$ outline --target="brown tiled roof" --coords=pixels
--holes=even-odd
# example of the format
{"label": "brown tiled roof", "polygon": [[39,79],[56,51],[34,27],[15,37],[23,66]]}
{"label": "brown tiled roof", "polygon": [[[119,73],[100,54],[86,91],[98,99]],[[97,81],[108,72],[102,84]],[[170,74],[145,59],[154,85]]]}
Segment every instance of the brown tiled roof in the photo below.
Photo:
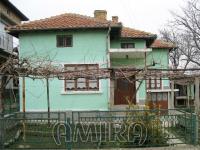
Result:
{"label": "brown tiled roof", "polygon": [[177,46],[173,43],[164,41],[165,40],[155,40],[150,47],[153,48],[168,48],[169,49],[174,48]]}
{"label": "brown tiled roof", "polygon": [[82,15],[69,13],[64,13],[66,14],[63,14],[39,20],[27,22],[28,23],[23,23],[23,24],[10,27],[7,28],[10,32],[15,31],[42,30],[62,29],[83,28],[104,28],[109,27],[109,24],[112,27],[121,27],[121,23],[115,23],[111,21],[104,20],[93,18],[95,17],[90,17]]}
{"label": "brown tiled roof", "polygon": [[153,37],[156,38],[156,35],[151,33],[138,30],[132,28],[124,27],[123,26],[121,33],[121,37],[124,38],[149,38]]}
{"label": "brown tiled roof", "polygon": [[121,29],[121,37],[124,38],[156,38],[156,35],[154,34],[138,30],[131,28],[126,27],[122,27],[122,25],[120,22],[118,23],[111,21],[99,19],[97,19],[93,17],[71,13],[66,13],[64,14],[63,14],[39,20],[27,22],[20,25],[13,26],[9,27],[7,27],[7,29],[12,35],[12,33],[15,34],[21,31],[25,31],[42,30],[47,30],[66,29],[86,28],[106,28],[110,26],[113,27],[119,27],[117,28]]}

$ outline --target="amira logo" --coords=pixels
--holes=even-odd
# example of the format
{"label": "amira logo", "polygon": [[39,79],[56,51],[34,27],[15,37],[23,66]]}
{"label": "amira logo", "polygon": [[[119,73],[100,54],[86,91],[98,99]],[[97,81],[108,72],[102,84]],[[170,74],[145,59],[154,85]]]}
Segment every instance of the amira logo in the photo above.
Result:
{"label": "amira logo", "polygon": [[135,144],[136,145],[143,145],[145,142],[147,138],[147,129],[143,123],[137,122],[128,124],[123,122],[119,123],[109,122],[101,122],[95,123],[97,122],[82,123],[84,122],[74,124],[64,123],[57,122],[53,127],[52,134],[54,140],[57,145],[61,145],[62,138],[64,138],[64,141],[68,143],[73,142],[73,143],[80,142],[84,143],[89,142],[130,142]]}

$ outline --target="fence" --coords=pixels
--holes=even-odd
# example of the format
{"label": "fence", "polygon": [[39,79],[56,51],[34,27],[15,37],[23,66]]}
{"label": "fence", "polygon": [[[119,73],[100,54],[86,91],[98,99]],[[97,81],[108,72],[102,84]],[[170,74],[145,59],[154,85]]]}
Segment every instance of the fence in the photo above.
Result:
{"label": "fence", "polygon": [[190,111],[182,109],[175,109],[171,110],[144,110],[122,111],[85,111],[63,112],[51,112],[50,116],[46,113],[39,112],[37,113],[15,113],[15,114],[5,118],[5,117],[0,120],[0,143],[1,149],[5,148],[14,149],[42,148],[51,149],[57,149],[86,148],[84,149],[93,148],[118,148],[141,147],[164,146],[168,146],[180,144],[196,144],[197,140],[196,130],[196,115]]}

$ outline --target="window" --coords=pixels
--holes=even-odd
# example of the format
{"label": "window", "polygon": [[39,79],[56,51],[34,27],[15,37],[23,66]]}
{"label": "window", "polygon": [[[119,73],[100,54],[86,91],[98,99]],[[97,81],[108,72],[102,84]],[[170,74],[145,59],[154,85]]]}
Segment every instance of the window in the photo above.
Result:
{"label": "window", "polygon": [[160,92],[158,93],[151,93],[151,100],[154,102],[163,101],[167,101],[168,99],[168,94],[165,92]]}
{"label": "window", "polygon": [[[98,91],[99,89],[99,79],[78,78],[78,79],[69,80],[65,80],[65,91]],[[65,65],[65,70],[68,71],[80,71],[80,72],[84,71],[86,72],[90,70],[94,71],[96,70],[98,74],[98,72],[99,68],[97,64],[78,64],[74,65],[70,64],[71,65]]]}
{"label": "window", "polygon": [[126,48],[124,49],[131,48],[135,48],[135,43],[121,43],[121,48]]}
{"label": "window", "polygon": [[71,35],[57,35],[57,47],[72,47],[72,41],[73,43],[72,36]]}
{"label": "window", "polygon": [[179,84],[175,85],[175,88],[180,90],[177,92],[176,91],[176,96],[187,96],[187,85],[178,85]]}
{"label": "window", "polygon": [[10,15],[10,11],[8,10],[6,10],[7,14]]}
{"label": "window", "polygon": [[146,83],[147,81],[146,85],[147,83],[147,89],[161,89],[161,78],[152,78],[154,77],[147,79]]}

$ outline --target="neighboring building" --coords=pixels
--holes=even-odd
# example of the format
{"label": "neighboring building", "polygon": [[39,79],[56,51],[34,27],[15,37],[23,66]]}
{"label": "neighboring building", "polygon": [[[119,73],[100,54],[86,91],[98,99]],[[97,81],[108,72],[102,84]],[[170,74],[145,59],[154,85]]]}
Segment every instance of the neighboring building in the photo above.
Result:
{"label": "neighboring building", "polygon": [[[20,56],[25,57],[29,56],[36,57],[44,57],[48,56],[54,62],[62,65],[67,70],[82,70],[115,67],[131,66],[132,67],[144,67],[144,54],[146,51],[147,61],[147,66],[152,66],[155,68],[168,68],[169,62],[168,54],[170,49],[174,48],[174,45],[160,40],[156,40],[157,35],[125,27],[119,22],[117,16],[112,16],[112,21],[107,21],[107,11],[99,10],[94,12],[94,17],[90,17],[81,15],[68,13],[56,16],[11,27],[8,28],[10,34],[19,37],[20,45]],[[167,108],[170,100],[169,94],[171,91],[169,86],[169,82],[167,79],[163,80],[160,78],[152,78],[146,81],[144,79],[136,95],[136,90],[139,85],[139,81],[137,81],[132,84],[125,79],[112,80],[108,79],[94,80],[90,80],[83,78],[75,80],[66,80],[50,79],[50,107],[52,111],[77,110],[99,110],[122,109],[127,106],[127,99],[132,99],[134,103],[144,105],[146,96],[145,86],[153,102],[162,105],[161,108]],[[47,111],[46,92],[46,86],[44,80],[38,80],[26,79],[26,111]],[[129,79],[138,79],[138,76]]]}
{"label": "neighboring building", "polygon": [[190,81],[191,82],[187,82],[181,81],[181,82],[176,81],[175,84],[175,88],[179,90],[176,92],[175,93],[174,102],[175,102],[174,106],[177,107],[189,107],[194,106],[194,99],[195,87],[194,83]]}
{"label": "neighboring building", "polygon": [[[1,0],[0,3],[0,65],[6,61],[9,56],[14,55],[13,51],[13,47],[18,45],[15,44],[14,46],[13,38],[14,37],[6,33],[5,28],[5,27],[14,25],[18,25],[22,22],[20,21],[27,21],[28,19],[25,15],[18,10],[9,0]],[[6,89],[7,90],[2,91],[0,90],[1,97],[0,100],[0,112],[2,112],[3,102],[2,104],[2,97],[4,100],[4,106],[6,110],[11,108],[8,107],[14,107],[10,105],[12,105],[15,98],[14,97],[17,97],[18,93],[18,88],[17,81],[10,80],[9,84],[7,84]],[[4,80],[7,80],[6,76],[0,76],[0,86],[1,84],[7,82]],[[15,48],[15,49],[17,53],[17,48]],[[15,96],[13,97],[13,92]],[[9,101],[6,100],[10,99],[9,100]],[[11,101],[12,98],[12,103]],[[0,88],[1,89],[2,89],[1,87]]]}

